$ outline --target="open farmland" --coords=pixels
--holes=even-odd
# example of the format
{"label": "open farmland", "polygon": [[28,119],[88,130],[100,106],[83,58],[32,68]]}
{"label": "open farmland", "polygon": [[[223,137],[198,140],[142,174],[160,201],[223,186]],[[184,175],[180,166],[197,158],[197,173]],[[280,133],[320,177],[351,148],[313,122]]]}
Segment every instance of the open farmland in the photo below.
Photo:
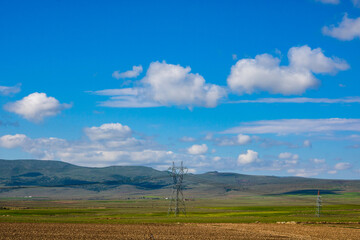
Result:
{"label": "open farmland", "polygon": [[[19,161],[2,161],[11,165],[7,171],[3,170],[4,175],[0,198],[0,239],[215,239],[359,239],[360,226],[359,181],[324,180],[300,178],[284,178],[212,172],[199,175],[188,175],[185,182],[186,216],[175,217],[167,214],[169,203],[170,186],[168,173],[141,167],[120,167],[95,169],[78,167],[59,162]],[[320,218],[315,216],[315,204],[319,187],[322,195],[323,205]],[[26,164],[36,169],[37,172],[30,172]],[[15,169],[18,175],[7,174]],[[119,172],[126,177],[120,177],[113,172]],[[63,166],[64,171],[53,171]],[[77,179],[68,178],[76,174]]]}
{"label": "open farmland", "polygon": [[360,222],[360,208],[357,195],[345,194],[339,196],[323,196],[324,203],[321,218],[315,217],[315,196],[246,196],[233,198],[211,199],[197,199],[186,202],[187,208],[187,215],[178,217],[168,216],[167,213],[169,201],[164,199],[159,199],[154,196],[145,196],[141,199],[119,200],[85,200],[63,201],[4,199],[0,201],[0,222],[31,222],[74,223],[172,223],[180,222],[195,223],[251,223],[255,222],[272,223],[287,221],[306,222],[317,222],[321,221],[332,222]]}
{"label": "open farmland", "polygon": [[[149,168],[137,167],[83,168],[61,162],[45,161],[3,161],[0,197],[0,239],[359,239],[360,227],[359,181],[349,181],[296,178],[285,178],[213,172],[198,175],[188,174],[184,184],[184,191],[187,214],[176,217],[167,214],[171,187],[168,173]],[[320,218],[315,216],[315,206],[317,195],[317,189],[321,189],[323,204]]]}
{"label": "open farmland", "polygon": [[198,199],[187,202],[187,216],[174,217],[167,215],[168,200],[159,199],[154,196],[149,196],[142,199],[136,199],[113,201],[108,200],[100,201],[91,200],[61,201],[35,200],[4,199],[0,201],[2,208],[0,212],[0,239],[358,239],[360,235],[360,207],[358,203],[356,194],[342,194],[344,195],[328,196],[324,197],[324,206],[321,218],[315,217],[314,196],[244,196],[240,198],[220,199]]}
{"label": "open farmland", "polygon": [[359,225],[350,224],[342,225],[297,225],[275,224],[234,224],[228,223],[206,224],[197,223],[177,224],[110,224],[100,224],[36,223],[38,224],[30,223],[0,223],[0,239],[93,239],[161,239],[165,240],[172,239],[269,239],[359,239],[360,229]]}

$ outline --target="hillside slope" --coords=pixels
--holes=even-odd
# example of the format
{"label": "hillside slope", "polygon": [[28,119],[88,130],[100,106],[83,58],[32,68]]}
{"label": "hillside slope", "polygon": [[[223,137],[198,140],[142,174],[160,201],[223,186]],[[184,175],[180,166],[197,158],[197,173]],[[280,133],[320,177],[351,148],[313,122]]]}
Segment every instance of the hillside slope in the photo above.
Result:
{"label": "hillside slope", "polygon": [[[46,197],[77,198],[104,198],[135,196],[153,195],[168,196],[171,186],[171,179],[168,172],[141,166],[116,166],[100,168],[82,167],[59,161],[29,160],[0,160],[0,197],[16,197],[29,195]],[[293,194],[312,194],[318,189],[327,190],[327,193],[335,194],[340,191],[355,192],[360,192],[360,180],[330,180],[293,177],[256,176],[233,173],[210,172],[202,174],[186,174],[184,185],[184,191],[191,195],[210,197],[217,196],[247,194],[282,194],[286,193]]]}

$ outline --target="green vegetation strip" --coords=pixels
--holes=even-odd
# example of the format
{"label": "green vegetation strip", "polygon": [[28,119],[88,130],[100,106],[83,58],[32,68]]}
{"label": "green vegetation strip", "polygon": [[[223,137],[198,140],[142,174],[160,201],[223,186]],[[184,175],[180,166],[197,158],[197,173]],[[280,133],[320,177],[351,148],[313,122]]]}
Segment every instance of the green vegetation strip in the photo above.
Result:
{"label": "green vegetation strip", "polygon": [[113,201],[45,201],[47,200],[37,201],[0,200],[0,222],[42,222],[65,223],[168,223],[184,222],[197,223],[219,223],[280,222],[294,221],[297,222],[360,222],[360,205],[353,202],[358,202],[358,194],[347,194],[344,199],[343,204],[330,204],[336,202],[337,196],[330,199],[326,199],[329,204],[324,203],[323,209],[321,217],[315,217],[315,201],[309,201],[309,198],[300,198],[299,205],[286,205],[286,200],[293,204],[292,198],[268,198],[266,202],[263,197],[254,197],[250,200],[259,199],[251,205],[248,198],[230,199],[198,199],[194,201],[186,202],[187,206],[187,215],[176,217],[167,215],[167,207],[169,202],[165,200],[152,197],[143,199]]}

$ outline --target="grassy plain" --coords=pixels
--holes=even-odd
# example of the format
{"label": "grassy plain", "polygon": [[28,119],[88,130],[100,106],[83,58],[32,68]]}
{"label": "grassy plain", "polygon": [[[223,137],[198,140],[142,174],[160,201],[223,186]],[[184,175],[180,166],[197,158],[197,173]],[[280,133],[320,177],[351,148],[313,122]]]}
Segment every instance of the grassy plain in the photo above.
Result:
{"label": "grassy plain", "polygon": [[260,222],[264,223],[287,222],[291,221],[312,223],[321,222],[343,223],[350,222],[360,222],[360,197],[358,193],[343,193],[345,194],[323,195],[323,206],[321,218],[315,216],[315,206],[316,196],[302,195],[291,195],[259,196],[249,195],[226,198],[208,199],[196,199],[186,202],[187,210],[186,216],[173,217],[167,215],[169,200],[154,196],[145,196],[141,199],[107,200],[67,200],[61,201],[38,199],[0,199],[0,222],[59,223],[121,223],[125,224],[158,223],[246,223]]}

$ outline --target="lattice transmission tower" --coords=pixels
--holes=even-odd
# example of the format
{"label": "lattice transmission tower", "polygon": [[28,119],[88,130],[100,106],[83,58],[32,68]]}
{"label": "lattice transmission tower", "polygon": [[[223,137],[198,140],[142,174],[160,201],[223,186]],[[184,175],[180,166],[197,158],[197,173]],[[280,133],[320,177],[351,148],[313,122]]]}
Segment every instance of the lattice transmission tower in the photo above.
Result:
{"label": "lattice transmission tower", "polygon": [[187,173],[188,169],[184,167],[183,168],[183,163],[182,161],[180,167],[176,167],[174,162],[173,161],[172,167],[169,168],[170,174],[171,177],[173,181],[173,185],[171,197],[168,211],[168,215],[172,214],[172,213],[176,216],[178,216],[181,211],[184,215],[186,215],[186,210],[184,198],[183,193],[183,183],[184,175]]}
{"label": "lattice transmission tower", "polygon": [[319,217],[321,216],[322,203],[321,194],[320,196],[320,192],[318,189],[318,192],[316,204],[316,216]]}

